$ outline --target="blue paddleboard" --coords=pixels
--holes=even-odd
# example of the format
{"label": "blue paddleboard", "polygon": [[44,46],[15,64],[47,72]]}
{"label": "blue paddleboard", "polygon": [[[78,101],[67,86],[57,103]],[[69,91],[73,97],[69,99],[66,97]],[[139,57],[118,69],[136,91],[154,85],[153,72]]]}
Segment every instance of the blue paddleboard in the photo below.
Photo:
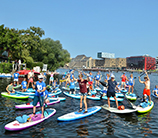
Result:
{"label": "blue paddleboard", "polygon": [[89,112],[85,113],[84,114],[84,110],[81,112],[79,112],[77,111],[66,114],[57,118],[58,121],[70,121],[80,119],[91,115],[99,111],[100,109],[101,111],[101,107],[99,106],[93,106],[95,107],[91,107],[86,110]]}

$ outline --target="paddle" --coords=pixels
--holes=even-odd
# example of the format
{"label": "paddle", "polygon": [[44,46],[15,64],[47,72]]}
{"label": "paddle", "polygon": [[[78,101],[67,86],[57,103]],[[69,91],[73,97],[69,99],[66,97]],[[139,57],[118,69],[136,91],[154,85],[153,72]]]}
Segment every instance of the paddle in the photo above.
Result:
{"label": "paddle", "polygon": [[[142,72],[142,74],[138,76],[139,77],[143,76],[145,73],[146,72]],[[138,78],[136,77],[134,77],[134,79]]]}
{"label": "paddle", "polygon": [[[151,68],[155,66],[155,65],[151,66],[150,67],[147,71],[148,72]],[[140,76],[140,77],[145,74],[145,71],[143,71],[141,75]],[[134,77],[135,80],[137,77]],[[138,77],[139,77],[139,76],[138,75]]]}
{"label": "paddle", "polygon": [[105,87],[109,86],[108,85],[107,83],[103,81],[98,81]]}

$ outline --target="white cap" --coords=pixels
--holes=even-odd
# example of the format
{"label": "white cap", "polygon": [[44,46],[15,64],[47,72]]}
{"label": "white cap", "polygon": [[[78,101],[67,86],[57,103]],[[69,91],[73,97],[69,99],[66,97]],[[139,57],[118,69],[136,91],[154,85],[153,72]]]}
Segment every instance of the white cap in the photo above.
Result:
{"label": "white cap", "polygon": [[44,76],[40,75],[38,76],[39,80],[40,78],[43,79],[43,77]]}
{"label": "white cap", "polygon": [[115,77],[112,73],[111,78],[115,78]]}

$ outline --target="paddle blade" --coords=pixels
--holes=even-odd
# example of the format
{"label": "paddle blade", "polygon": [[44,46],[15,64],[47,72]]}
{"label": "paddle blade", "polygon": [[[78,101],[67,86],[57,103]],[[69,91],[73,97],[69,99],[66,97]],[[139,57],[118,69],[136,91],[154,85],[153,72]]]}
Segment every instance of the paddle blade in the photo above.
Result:
{"label": "paddle blade", "polygon": [[106,82],[100,81],[99,81],[101,84],[102,85],[105,87],[107,87],[108,86]]}

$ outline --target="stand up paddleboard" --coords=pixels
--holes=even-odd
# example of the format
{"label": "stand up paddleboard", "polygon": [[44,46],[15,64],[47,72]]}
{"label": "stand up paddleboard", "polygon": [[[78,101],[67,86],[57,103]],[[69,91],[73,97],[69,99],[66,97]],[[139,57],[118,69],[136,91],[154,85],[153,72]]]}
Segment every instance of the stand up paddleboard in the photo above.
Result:
{"label": "stand up paddleboard", "polygon": [[153,92],[152,95],[153,96],[156,98],[158,98],[158,96],[156,96]]}
{"label": "stand up paddleboard", "polygon": [[[20,109],[26,109],[33,108],[33,102],[31,102],[27,104],[15,105],[15,108]],[[56,103],[59,103],[61,101],[59,100],[50,100],[50,102],[46,104],[48,105],[52,105]],[[36,107],[40,107],[40,103],[37,103]],[[44,105],[45,107],[45,104]]]}
{"label": "stand up paddleboard", "polygon": [[[44,118],[40,119],[42,118],[38,117],[38,114],[41,114],[41,111],[36,113],[37,114],[33,117],[32,117],[30,122],[22,123],[20,123],[16,120],[6,125],[5,124],[5,129],[9,131],[17,131],[25,129],[42,122],[47,119],[54,115],[56,112],[56,110],[51,108],[47,109],[45,109],[44,114]],[[29,115],[30,116],[33,114]]]}
{"label": "stand up paddleboard", "polygon": [[1,94],[2,96],[16,99],[28,99],[30,97],[28,96],[17,94],[12,93],[8,94],[7,92],[2,92]]}
{"label": "stand up paddleboard", "polygon": [[[118,102],[121,101],[125,100],[122,98],[116,98]],[[103,96],[102,99],[107,100],[108,100],[108,97],[107,96]],[[110,97],[110,101],[115,101],[114,97]]]}
{"label": "stand up paddleboard", "polygon": [[79,111],[69,113],[64,115],[57,118],[58,121],[70,121],[80,119],[91,115],[99,111],[100,109],[101,111],[101,107],[99,106],[93,106],[95,107],[91,107],[87,109],[88,112],[86,113],[84,113],[85,110],[81,111],[83,112],[78,112]]}
{"label": "stand up paddleboard", "polygon": [[12,87],[15,89],[22,87],[21,86],[21,85],[17,85],[17,86]]}
{"label": "stand up paddleboard", "polygon": [[88,95],[87,94],[87,99],[94,100],[100,100],[100,96],[98,95],[90,95],[92,96]]}
{"label": "stand up paddleboard", "polygon": [[132,93],[128,94],[128,91],[125,95],[125,97],[129,100],[134,101],[138,98],[137,97],[136,95]]}
{"label": "stand up paddleboard", "polygon": [[124,113],[128,114],[126,113],[132,113],[138,111],[135,109],[128,109],[120,110],[116,108],[112,107],[108,108],[110,107],[106,104],[107,105],[103,105],[102,108],[109,111],[109,112],[121,114],[126,114]]}
{"label": "stand up paddleboard", "polygon": [[150,111],[154,106],[154,102],[152,100],[150,105],[149,103],[149,105],[150,106],[143,108],[139,106],[136,107],[137,112],[140,113],[145,113]]}
{"label": "stand up paddleboard", "polygon": [[80,99],[81,96],[78,94],[69,94],[69,92],[63,92],[66,96],[77,99]]}
{"label": "stand up paddleboard", "polygon": [[36,94],[33,92],[27,92],[15,91],[16,94],[25,95],[34,96]]}
{"label": "stand up paddleboard", "polygon": [[128,91],[124,89],[123,89],[120,91],[126,93]]}

